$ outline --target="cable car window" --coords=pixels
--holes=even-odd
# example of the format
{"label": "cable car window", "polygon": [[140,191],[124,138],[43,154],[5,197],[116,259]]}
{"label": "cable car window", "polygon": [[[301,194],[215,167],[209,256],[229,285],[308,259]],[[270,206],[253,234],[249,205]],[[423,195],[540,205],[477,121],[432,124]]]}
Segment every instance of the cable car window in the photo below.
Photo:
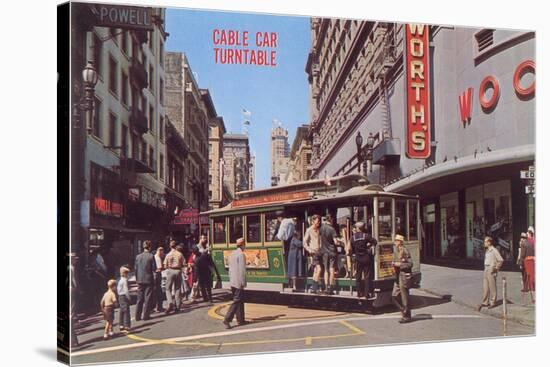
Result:
{"label": "cable car window", "polygon": [[261,223],[261,219],[260,215],[248,215],[246,224],[247,230],[247,242],[252,243],[260,243],[261,241],[260,232],[261,228],[260,223]]}
{"label": "cable car window", "polygon": [[214,243],[217,244],[225,244],[226,242],[226,237],[225,218],[223,217],[219,218],[215,218],[213,221]]}
{"label": "cable car window", "polygon": [[265,242],[279,242],[279,241],[276,237],[277,232],[279,228],[279,222],[277,218],[277,214],[275,213],[266,213],[265,218],[265,230],[264,234],[265,238]]}
{"label": "cable car window", "polygon": [[391,199],[385,198],[378,198],[378,227],[379,242],[392,240],[392,230]]}
{"label": "cable car window", "polygon": [[243,217],[241,216],[232,216],[230,217],[229,218],[229,237],[230,243],[235,244],[237,240],[238,239],[242,237],[243,237]]}
{"label": "cable car window", "polygon": [[396,225],[395,233],[400,234],[406,237],[407,236],[406,217],[407,211],[406,200],[396,200],[395,205],[395,227]]}
{"label": "cable car window", "polygon": [[409,214],[408,218],[409,222],[408,221],[409,231],[409,240],[418,240],[418,221],[417,212],[418,214],[417,208],[418,202],[416,201],[410,200],[409,203]]}

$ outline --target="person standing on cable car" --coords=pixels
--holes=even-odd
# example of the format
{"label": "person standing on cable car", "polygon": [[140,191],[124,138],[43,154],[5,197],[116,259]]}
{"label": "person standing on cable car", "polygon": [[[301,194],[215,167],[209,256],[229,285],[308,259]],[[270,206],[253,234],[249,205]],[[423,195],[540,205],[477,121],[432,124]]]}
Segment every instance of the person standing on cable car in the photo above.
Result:
{"label": "person standing on cable car", "polygon": [[282,210],[277,212],[278,217],[278,221],[280,224],[277,231],[276,236],[278,240],[283,242],[283,250],[284,248],[283,254],[285,262],[286,267],[288,270],[288,256],[290,247],[290,243],[292,240],[295,229],[295,220],[292,218],[283,218],[283,214]]}
{"label": "person standing on cable car", "polygon": [[[357,222],[355,225],[356,231],[352,234],[351,243],[352,253],[355,254],[356,272],[356,285],[358,298],[364,297],[369,299],[371,296],[371,273],[374,251],[377,241],[365,232],[365,222]],[[361,278],[363,278],[363,285],[362,283]]]}
{"label": "person standing on cable car", "polygon": [[334,227],[334,218],[329,213],[326,218],[326,222],[320,227],[321,247],[322,261],[324,269],[324,275],[326,290],[326,294],[332,295],[335,282],[335,270],[337,254],[336,249],[337,233]]}
{"label": "person standing on cable car", "polygon": [[312,258],[311,264],[314,268],[313,273],[313,282],[311,292],[315,294],[318,293],[320,277],[321,273],[321,264],[322,260],[321,247],[320,228],[321,224],[321,216],[316,214],[312,216],[312,224],[306,231],[303,242],[303,247],[309,254]]}

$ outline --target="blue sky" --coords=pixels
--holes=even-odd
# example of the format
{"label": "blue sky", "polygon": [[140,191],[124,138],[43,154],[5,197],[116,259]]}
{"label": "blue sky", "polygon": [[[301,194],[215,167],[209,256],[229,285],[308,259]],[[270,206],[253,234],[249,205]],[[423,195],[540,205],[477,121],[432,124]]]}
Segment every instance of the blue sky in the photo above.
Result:
{"label": "blue sky", "polygon": [[[167,9],[166,28],[170,35],[165,46],[166,51],[185,52],[200,87],[209,89],[211,93],[218,115],[223,116],[228,132],[240,133],[242,130],[243,108],[251,112],[249,132],[251,151],[256,154],[256,188],[270,186],[270,133],[273,119],[278,119],[289,132],[291,145],[298,125],[308,122],[309,117],[308,102],[308,85],[305,66],[310,48],[309,18],[223,12],[201,11],[182,9]],[[278,40],[276,67],[263,67],[251,65],[232,65],[216,64],[214,60],[214,45],[212,35],[214,29],[249,31],[249,49],[255,49],[255,32],[277,32]]]}

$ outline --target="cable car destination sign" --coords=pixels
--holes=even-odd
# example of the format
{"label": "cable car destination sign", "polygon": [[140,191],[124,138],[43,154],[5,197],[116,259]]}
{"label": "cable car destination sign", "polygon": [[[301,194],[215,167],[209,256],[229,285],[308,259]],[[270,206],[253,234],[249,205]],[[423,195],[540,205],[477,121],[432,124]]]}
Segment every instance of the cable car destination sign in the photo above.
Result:
{"label": "cable car destination sign", "polygon": [[430,139],[430,126],[431,122],[430,109],[429,79],[430,75],[429,62],[429,29],[428,25],[418,24],[407,24],[405,27],[405,34],[406,38],[404,55],[405,59],[406,91],[406,111],[405,115],[407,119],[407,157],[414,159],[423,159],[428,158],[431,152]]}

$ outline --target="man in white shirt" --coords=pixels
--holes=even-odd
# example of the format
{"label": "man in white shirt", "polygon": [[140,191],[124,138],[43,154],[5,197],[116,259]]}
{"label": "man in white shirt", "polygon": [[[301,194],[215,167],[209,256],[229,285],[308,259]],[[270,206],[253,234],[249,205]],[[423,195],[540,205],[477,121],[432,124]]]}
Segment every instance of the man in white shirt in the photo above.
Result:
{"label": "man in white shirt", "polygon": [[492,308],[496,306],[497,294],[497,289],[496,285],[497,275],[503,263],[503,259],[497,249],[493,245],[493,238],[486,236],[484,242],[484,246],[486,250],[485,255],[484,266],[483,289],[483,296],[482,303],[478,305],[477,310],[480,311],[482,307],[487,307]]}
{"label": "man in white shirt", "polygon": [[121,331],[129,331],[131,326],[130,317],[130,300],[128,284],[128,278],[129,269],[123,265],[120,269],[120,278],[117,285],[117,292],[119,299],[120,310],[119,313],[119,326]]}
{"label": "man in white shirt", "polygon": [[231,328],[230,324],[236,315],[238,325],[241,326],[246,324],[244,306],[244,290],[246,286],[246,258],[244,252],[245,246],[245,242],[244,238],[239,238],[236,243],[237,249],[232,252],[229,259],[229,274],[231,290],[233,294],[233,301],[224,319],[223,323],[227,329]]}
{"label": "man in white shirt", "polygon": [[160,244],[158,248],[157,248],[155,256],[156,268],[154,275],[154,285],[155,289],[154,290],[155,298],[152,307],[156,309],[157,312],[164,312],[163,304],[164,298],[164,293],[162,290],[162,272],[164,269],[164,264],[163,264],[165,256],[164,252],[164,248]]}

